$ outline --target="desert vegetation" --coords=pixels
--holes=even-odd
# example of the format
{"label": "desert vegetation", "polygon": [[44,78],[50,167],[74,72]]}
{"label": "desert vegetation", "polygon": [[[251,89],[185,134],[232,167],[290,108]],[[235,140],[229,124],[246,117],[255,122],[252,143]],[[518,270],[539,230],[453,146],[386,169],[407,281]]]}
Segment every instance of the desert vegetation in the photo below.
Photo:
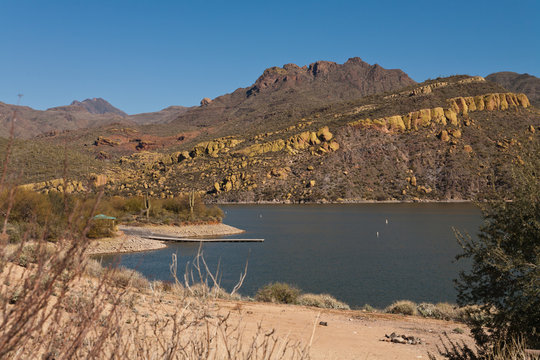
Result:
{"label": "desert vegetation", "polygon": [[[179,225],[189,223],[206,223],[221,222],[224,213],[216,206],[207,207],[197,195],[187,195],[169,199],[150,199],[143,197],[109,197],[101,196],[98,203],[97,196],[88,194],[84,196],[67,194],[59,192],[40,193],[20,188],[14,188],[10,190],[4,190],[0,195],[0,203],[4,204],[4,213],[9,212],[8,217],[4,218],[5,226],[5,231],[11,243],[19,243],[23,237],[34,239],[44,236],[45,240],[54,242],[61,238],[70,220],[73,231],[80,233],[84,226],[85,221],[89,219],[94,205],[96,214],[105,214],[111,217],[116,217],[116,221],[133,224],[160,224]],[[92,238],[114,236],[114,229],[109,222],[97,219],[93,219],[85,236]],[[78,213],[78,218],[70,219],[69,214]]]}

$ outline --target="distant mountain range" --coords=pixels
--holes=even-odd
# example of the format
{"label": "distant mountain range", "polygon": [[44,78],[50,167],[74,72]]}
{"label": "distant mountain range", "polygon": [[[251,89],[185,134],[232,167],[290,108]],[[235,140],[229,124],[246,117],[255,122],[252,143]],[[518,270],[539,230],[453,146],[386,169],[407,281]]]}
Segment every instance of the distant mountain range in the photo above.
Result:
{"label": "distant mountain range", "polygon": [[13,110],[18,109],[22,120],[18,121],[15,131],[16,136],[26,138],[53,131],[58,132],[83,128],[98,127],[117,122],[135,125],[173,123],[180,129],[188,127],[226,126],[231,124],[264,122],[270,112],[290,115],[299,114],[305,109],[338,101],[356,99],[366,95],[398,89],[415,83],[407,74],[400,70],[387,70],[378,65],[370,65],[357,58],[352,58],[343,64],[326,61],[320,61],[302,67],[292,64],[266,69],[251,87],[238,89],[232,93],[221,96],[213,100],[205,99],[201,102],[201,106],[192,108],[179,106],[172,106],[157,112],[140,114],[129,116],[103,99],[97,98],[81,101],[73,101],[71,105],[52,108],[44,111],[0,103],[0,123],[5,126],[0,131],[0,136],[7,136],[9,126],[7,122]]}
{"label": "distant mountain range", "polygon": [[101,98],[94,98],[92,99],[87,99],[81,102],[75,100],[71,104],[71,106],[79,106],[85,108],[89,112],[93,114],[106,114],[110,113],[115,114],[122,116],[127,116],[126,113],[113,106],[105,100]]}
{"label": "distant mountain range", "polygon": [[[102,98],[87,99],[83,101],[73,101],[70,105],[51,108],[44,111],[35,110],[31,108],[0,103],[0,138],[9,136],[10,125],[9,120],[16,109],[20,115],[15,127],[15,137],[28,138],[44,134],[54,134],[81,129],[97,128],[115,123],[133,126],[154,124],[158,126],[148,130],[160,134],[187,131],[200,131],[206,129],[214,133],[218,127],[221,131],[234,133],[240,128],[266,128],[279,127],[291,118],[300,118],[308,115],[315,108],[321,108],[337,102],[355,100],[369,95],[393,91],[417,83],[400,69],[385,69],[377,64],[371,65],[356,57],[348,60],[343,64],[326,61],[318,61],[306,66],[291,64],[266,69],[252,85],[212,99],[206,98],[201,101],[201,105],[194,107],[172,106],[157,112],[128,115]],[[499,84],[511,91],[525,93],[533,105],[540,106],[540,79],[530,75],[507,72],[490,74],[486,79]],[[159,124],[169,124],[165,129]]]}

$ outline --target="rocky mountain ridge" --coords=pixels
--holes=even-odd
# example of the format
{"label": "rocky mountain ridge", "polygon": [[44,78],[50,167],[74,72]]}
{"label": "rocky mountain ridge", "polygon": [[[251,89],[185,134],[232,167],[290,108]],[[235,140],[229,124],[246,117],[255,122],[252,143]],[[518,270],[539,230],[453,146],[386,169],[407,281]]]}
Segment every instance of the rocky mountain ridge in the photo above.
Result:
{"label": "rocky mountain ridge", "polygon": [[[154,129],[145,130],[159,133],[176,132],[208,127],[217,127],[233,130],[248,123],[258,123],[264,127],[268,117],[274,114],[284,117],[298,116],[316,106],[322,106],[338,101],[357,99],[370,94],[394,90],[415,84],[402,70],[387,70],[378,65],[370,65],[357,58],[352,58],[342,64],[322,60],[303,67],[288,63],[283,68],[275,67],[265,70],[253,85],[213,99],[203,98],[200,107],[188,107],[172,106],[158,112],[139,114],[129,116],[100,98],[88,99],[81,102],[75,100],[71,105],[52,108],[42,112],[28,108],[23,113],[22,108],[4,104],[9,109],[4,112],[0,106],[1,122],[6,125],[3,129],[9,129],[7,122],[14,109],[18,109],[25,121],[19,121],[16,127],[15,136],[28,138],[45,133],[56,133],[94,127],[104,126],[117,122],[125,124],[139,125],[158,124]],[[7,131],[0,130],[0,137],[7,137]],[[275,118],[276,126],[281,126],[281,119]],[[167,126],[158,126],[161,124],[171,124]]]}
{"label": "rocky mountain ridge", "polygon": [[527,74],[520,74],[513,72],[499,72],[497,73],[493,73],[487,76],[486,80],[495,82],[501,85],[507,89],[514,92],[521,92],[526,94],[533,105],[540,108],[540,78]]}
{"label": "rocky mountain ridge", "polygon": [[[232,136],[216,130],[214,137],[203,141],[202,137],[195,137],[175,151],[165,150],[142,151],[108,159],[103,171],[109,179],[105,189],[108,193],[129,196],[171,197],[194,190],[211,202],[258,201],[297,202],[339,202],[381,200],[407,201],[471,199],[494,186],[501,190],[511,185],[511,167],[527,161],[527,154],[539,140],[540,112],[529,104],[527,96],[521,93],[511,93],[499,86],[478,77],[456,76],[449,78],[432,80],[389,93],[373,95],[312,110],[309,116],[291,119],[285,126],[268,128],[261,132],[242,129]],[[32,186],[39,191],[55,191],[70,184],[40,183]],[[114,151],[115,145],[105,144],[85,148],[91,151]],[[80,188],[80,183],[74,182],[69,186],[70,192]]]}

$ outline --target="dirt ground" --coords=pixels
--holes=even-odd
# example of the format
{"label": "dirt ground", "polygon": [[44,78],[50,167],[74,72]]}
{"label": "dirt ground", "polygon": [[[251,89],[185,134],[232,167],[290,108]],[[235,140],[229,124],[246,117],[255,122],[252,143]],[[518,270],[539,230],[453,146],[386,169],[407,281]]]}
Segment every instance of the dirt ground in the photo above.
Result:
{"label": "dirt ground", "polygon": [[[218,301],[220,311],[229,311],[236,317],[242,318],[248,332],[254,332],[258,324],[262,324],[264,328],[276,330],[276,336],[287,337],[309,344],[313,333],[313,339],[310,354],[313,359],[428,359],[428,351],[437,355],[437,345],[441,344],[440,337],[446,332],[451,339],[472,345],[473,343],[466,327],[460,323],[409,316],[389,314],[370,313],[359,311],[326,310],[300,306],[284,305],[261,303]],[[418,345],[402,344],[380,341],[386,334],[390,335],[393,332],[400,335],[420,337],[423,341]],[[464,334],[457,334],[452,331],[457,328],[464,330]],[[321,321],[326,322],[327,326],[318,325]]]}

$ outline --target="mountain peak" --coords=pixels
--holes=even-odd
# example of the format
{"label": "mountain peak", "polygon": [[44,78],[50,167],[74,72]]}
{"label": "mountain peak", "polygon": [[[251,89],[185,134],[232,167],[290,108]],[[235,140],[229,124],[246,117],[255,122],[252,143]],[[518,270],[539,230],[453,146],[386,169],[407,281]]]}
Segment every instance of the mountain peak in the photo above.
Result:
{"label": "mountain peak", "polygon": [[91,113],[96,114],[104,114],[111,113],[122,116],[127,116],[126,113],[113,106],[105,100],[101,98],[95,98],[95,97],[91,99],[87,99],[82,102],[75,100],[69,105],[74,106],[78,106],[82,107]]}
{"label": "mountain peak", "polygon": [[377,64],[373,65],[368,64],[358,57],[351,57],[343,65],[335,62],[321,60],[302,67],[295,64],[286,64],[281,67],[275,66],[267,69],[246,92],[248,97],[267,91],[277,91],[283,88],[297,90],[304,90],[316,88],[323,91],[327,89],[330,94],[335,86],[350,89],[349,93],[359,96],[392,90],[416,83],[405,73],[398,69],[387,70]]}

